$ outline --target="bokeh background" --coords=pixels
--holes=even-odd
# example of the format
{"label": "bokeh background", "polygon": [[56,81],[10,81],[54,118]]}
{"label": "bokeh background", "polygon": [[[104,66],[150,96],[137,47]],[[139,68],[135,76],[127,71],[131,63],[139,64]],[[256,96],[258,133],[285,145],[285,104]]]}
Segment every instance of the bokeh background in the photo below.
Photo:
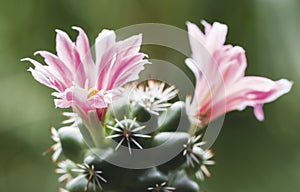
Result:
{"label": "bokeh background", "polygon": [[[294,85],[291,92],[273,103],[265,106],[266,120],[262,123],[257,121],[252,114],[252,109],[247,109],[242,112],[232,112],[226,116],[224,127],[214,147],[217,165],[211,168],[212,176],[202,184],[202,190],[210,192],[294,192],[300,190],[300,129],[299,125],[300,107],[299,101],[300,87],[300,0],[254,0],[250,1],[232,0],[215,0],[211,1],[203,0],[118,0],[49,0],[45,1],[35,0],[0,0],[0,150],[0,191],[15,192],[54,192],[59,185],[56,180],[58,176],[53,171],[55,167],[50,161],[49,157],[41,156],[43,152],[51,145],[49,125],[59,126],[61,119],[61,110],[55,108],[50,94],[51,90],[37,83],[26,70],[31,64],[19,62],[21,58],[31,56],[34,51],[44,49],[55,52],[55,29],[59,28],[69,33],[73,39],[77,35],[70,26],[80,26],[85,29],[92,42],[103,28],[117,29],[133,24],[151,22],[163,23],[186,29],[185,22],[190,21],[200,24],[202,18],[209,22],[218,21],[229,24],[229,32],[227,42],[243,46],[247,50],[248,65],[247,74],[265,76],[275,80],[285,77],[293,81]],[[143,50],[160,59],[170,59],[174,64],[183,63],[184,58],[174,59],[168,51],[158,51],[162,48],[143,47]]]}

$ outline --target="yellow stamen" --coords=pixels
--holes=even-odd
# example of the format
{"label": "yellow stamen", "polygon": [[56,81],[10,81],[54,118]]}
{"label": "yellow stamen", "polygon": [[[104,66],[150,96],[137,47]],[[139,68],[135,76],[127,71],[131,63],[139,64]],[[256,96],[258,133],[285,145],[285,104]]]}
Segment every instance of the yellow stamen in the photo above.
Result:
{"label": "yellow stamen", "polygon": [[90,92],[87,97],[88,99],[95,95],[100,91],[97,90],[94,90],[90,91]]}

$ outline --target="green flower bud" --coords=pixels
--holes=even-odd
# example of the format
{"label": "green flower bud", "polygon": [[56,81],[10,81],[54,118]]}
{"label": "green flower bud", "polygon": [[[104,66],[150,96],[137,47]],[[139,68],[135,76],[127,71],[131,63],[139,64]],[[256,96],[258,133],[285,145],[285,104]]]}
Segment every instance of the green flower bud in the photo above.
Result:
{"label": "green flower bud", "polygon": [[118,119],[123,119],[125,115],[126,116],[129,117],[130,115],[129,108],[130,110],[130,104],[128,103],[123,103],[117,102],[119,103],[115,103],[109,107],[107,117],[106,115],[106,119],[111,120],[113,121],[115,118]]}
{"label": "green flower bud", "polygon": [[176,188],[176,192],[199,192],[200,190],[200,188],[198,184],[194,181],[189,178],[184,170],[180,170],[182,171],[177,172],[171,180],[170,183],[172,186]]}
{"label": "green flower bud", "polygon": [[147,122],[149,119],[150,121],[151,115],[145,108],[138,104],[134,104],[131,109],[130,116],[132,118],[136,118],[137,121],[142,122]]}
{"label": "green flower bud", "polygon": [[[84,159],[84,163],[90,166],[91,167],[93,166],[95,170],[100,171],[102,171],[101,175],[108,181],[105,184],[105,189],[112,189],[120,184],[120,181],[126,180],[126,178],[123,178],[124,173],[128,170],[127,169],[120,167],[119,167],[108,162],[109,158],[114,158],[117,154],[112,148],[104,150],[96,149],[92,149],[87,152]],[[100,156],[96,154],[101,154],[101,156]]]}
{"label": "green flower bud", "polygon": [[63,127],[58,130],[58,134],[59,136],[63,152],[66,157],[75,162],[81,162],[84,154],[87,148],[87,147],[80,132],[78,128],[74,127]]}
{"label": "green flower bud", "polygon": [[186,144],[190,136],[188,133],[182,132],[161,132],[163,133],[159,133],[153,137],[153,141],[152,142],[154,146],[163,145],[166,147],[170,147],[174,148],[176,147],[182,149],[183,149],[183,145]]}
{"label": "green flower bud", "polygon": [[70,192],[84,192],[86,189],[87,187],[87,192],[104,192],[102,191],[109,192],[117,192],[117,190],[107,190],[106,188],[101,190],[99,187],[95,187],[94,189],[93,183],[88,183],[88,179],[81,175],[77,177],[76,177],[66,184],[66,189]]}
{"label": "green flower bud", "polygon": [[82,192],[86,191],[86,187],[88,186],[87,191],[88,192],[100,192],[102,191],[98,188],[96,188],[96,191],[94,191],[93,187],[92,185],[88,185],[88,181],[87,177],[86,179],[83,175],[79,175],[81,176],[78,176],[70,181],[66,184],[66,189],[71,192]]}
{"label": "green flower bud", "polygon": [[143,170],[136,171],[136,173],[140,173],[141,174],[135,175],[135,179],[136,181],[131,183],[127,190],[128,191],[147,191],[147,188],[155,186],[156,184],[160,184],[164,182],[168,181],[168,177],[154,167],[154,168]]}
{"label": "green flower bud", "polygon": [[167,131],[176,131],[180,121],[181,117],[182,111],[184,108],[184,102],[180,101],[173,103],[166,112],[162,113],[159,117],[158,122],[158,131],[162,132]]}
{"label": "green flower bud", "polygon": [[153,145],[158,146],[158,145],[162,145],[165,147],[174,148],[179,149],[180,153],[170,161],[163,164],[158,167],[161,171],[168,173],[168,172],[178,168],[183,164],[185,163],[186,159],[183,155],[181,151],[184,149],[182,145],[186,144],[190,136],[188,133],[182,132],[163,132],[156,135],[153,140]]}

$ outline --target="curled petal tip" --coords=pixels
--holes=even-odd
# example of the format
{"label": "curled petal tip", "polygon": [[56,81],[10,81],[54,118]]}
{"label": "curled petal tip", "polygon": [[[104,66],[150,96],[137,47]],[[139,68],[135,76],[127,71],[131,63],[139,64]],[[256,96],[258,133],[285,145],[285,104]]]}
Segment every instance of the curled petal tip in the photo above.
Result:
{"label": "curled petal tip", "polygon": [[55,31],[57,34],[57,36],[68,37],[69,37],[67,33],[62,30],[58,29],[55,29]]}
{"label": "curled petal tip", "polygon": [[99,33],[102,34],[100,33],[107,34],[111,34],[116,32],[112,31],[114,30],[104,29]]}
{"label": "curled petal tip", "polygon": [[34,71],[34,69],[30,67],[30,68],[27,69],[28,72],[30,72]]}
{"label": "curled petal tip", "polygon": [[[19,61],[23,62],[27,62],[27,61],[32,63],[33,60],[32,59],[27,57],[28,58],[23,58]],[[28,70],[29,72],[30,67]]]}
{"label": "curled petal tip", "polygon": [[80,30],[81,28],[77,26],[72,26],[72,29],[76,30]]}
{"label": "curled petal tip", "polygon": [[36,51],[35,53],[34,51],[34,56],[39,55],[40,55],[44,52],[42,51]]}
{"label": "curled petal tip", "polygon": [[291,89],[294,83],[293,81],[290,81],[286,79],[282,79],[283,82],[286,88],[286,89],[288,93]]}
{"label": "curled petal tip", "polygon": [[63,33],[62,30],[58,29],[55,29],[55,31],[57,34],[62,33]]}
{"label": "curled petal tip", "polygon": [[210,24],[205,20],[203,19],[200,21],[202,25]]}
{"label": "curled petal tip", "polygon": [[138,38],[142,38],[143,34],[142,36],[142,33],[140,33],[134,36],[137,36]]}
{"label": "curled petal tip", "polygon": [[[205,20],[202,20],[200,21],[202,25],[206,28],[210,28],[211,26],[212,25]],[[214,22],[217,23],[218,23],[218,22]],[[219,24],[220,24],[221,23],[219,23]]]}
{"label": "curled petal tip", "polygon": [[76,26],[72,26],[72,29],[75,30],[79,32],[83,32],[83,29],[80,27]]}
{"label": "curled petal tip", "polygon": [[188,25],[192,23],[190,21],[186,21],[185,24]]}
{"label": "curled petal tip", "polygon": [[[191,28],[197,25],[195,25],[195,24],[189,21],[187,21],[186,24],[188,28],[190,27]],[[189,31],[188,30],[188,32],[189,32]]]}
{"label": "curled petal tip", "polygon": [[60,29],[55,29],[55,32],[58,33],[65,33]]}
{"label": "curled petal tip", "polygon": [[[142,55],[146,58],[149,58],[149,55],[148,54],[144,54]],[[152,63],[150,62],[148,61],[148,63]]]}

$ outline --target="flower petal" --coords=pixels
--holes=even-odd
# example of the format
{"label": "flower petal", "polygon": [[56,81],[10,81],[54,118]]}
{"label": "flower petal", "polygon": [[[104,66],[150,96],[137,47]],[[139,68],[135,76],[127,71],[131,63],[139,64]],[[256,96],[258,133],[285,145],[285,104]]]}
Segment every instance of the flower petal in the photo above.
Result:
{"label": "flower petal", "polygon": [[60,30],[56,30],[57,34],[56,39],[56,48],[58,57],[59,57],[72,72],[74,81],[80,85],[80,86],[84,86],[86,79],[84,70],[83,65],[81,61],[80,56],[77,50],[76,49],[75,45],[70,39],[68,35],[64,32]]}
{"label": "flower petal", "polygon": [[34,53],[36,54],[34,55],[39,54],[44,58],[45,62],[45,63],[49,65],[49,67],[53,68],[59,74],[62,79],[65,86],[65,88],[71,86],[72,84],[72,74],[68,67],[66,67],[62,61],[55,55],[49,52],[45,51],[38,51]]}
{"label": "flower petal", "polygon": [[202,126],[227,112],[234,110],[243,110],[246,106],[254,107],[254,113],[257,119],[261,121],[264,119],[263,109],[263,105],[273,101],[284,94],[288,93],[291,89],[292,83],[285,79],[274,81],[263,77],[245,76],[245,72],[247,65],[246,57],[244,49],[238,46],[224,45],[227,33],[227,26],[216,22],[211,25],[203,21],[205,28],[205,34],[201,32],[199,28],[194,24],[188,23],[189,37],[193,57],[186,59],[186,64],[193,72],[196,78],[196,83],[193,101],[187,98],[187,107],[190,111],[189,114],[190,118],[193,123],[197,122],[195,118],[200,119]]}
{"label": "flower petal", "polygon": [[263,105],[261,104],[257,104],[259,105],[255,105],[254,108],[254,112],[255,116],[259,121],[263,121],[264,120],[264,116]]}
{"label": "flower petal", "polygon": [[89,79],[89,83],[92,84],[94,84],[96,79],[95,77],[96,75],[96,71],[94,61],[93,61],[90,49],[90,46],[88,38],[84,31],[79,27],[71,27],[74,29],[78,31],[79,33],[77,37],[76,43],[76,47],[79,54],[84,67],[85,75],[86,78]]}

